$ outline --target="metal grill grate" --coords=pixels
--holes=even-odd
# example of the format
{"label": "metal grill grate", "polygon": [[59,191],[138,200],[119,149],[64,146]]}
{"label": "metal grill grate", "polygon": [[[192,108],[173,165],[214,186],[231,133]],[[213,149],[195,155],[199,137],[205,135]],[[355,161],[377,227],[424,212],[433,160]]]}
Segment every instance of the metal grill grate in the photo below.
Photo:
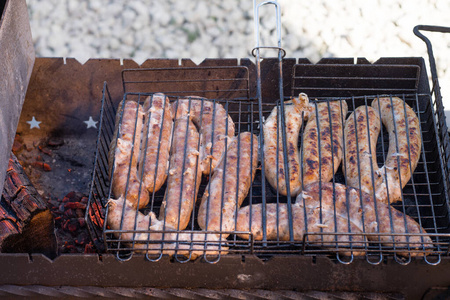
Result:
{"label": "metal grill grate", "polygon": [[[217,261],[222,254],[256,254],[260,255],[293,254],[315,255],[335,253],[341,262],[348,263],[353,260],[353,255],[365,255],[370,263],[380,263],[384,255],[395,255],[399,263],[406,263],[412,255],[422,254],[430,250],[423,247],[418,249],[401,241],[390,247],[381,242],[373,241],[353,245],[342,241],[338,237],[383,236],[417,236],[417,234],[398,233],[394,227],[390,233],[322,232],[306,232],[302,240],[290,239],[286,241],[279,237],[272,240],[265,238],[260,241],[254,240],[252,235],[247,231],[218,232],[229,237],[221,243],[209,239],[185,241],[179,240],[177,236],[173,239],[163,239],[149,240],[145,243],[137,240],[120,238],[121,234],[162,233],[170,234],[171,231],[113,230],[103,223],[105,219],[104,208],[108,199],[112,197],[109,187],[111,182],[108,173],[108,155],[110,142],[114,137],[114,116],[116,112],[105,86],[99,132],[98,149],[93,179],[91,198],[88,214],[91,231],[94,240],[102,240],[107,251],[116,252],[119,259],[128,259],[130,254],[142,251],[143,243],[145,247],[164,244],[177,244],[172,249],[186,255],[186,246],[193,252],[199,247],[206,249],[212,245],[222,248],[214,258],[204,258],[211,262]],[[446,254],[448,250],[448,212],[445,189],[446,183],[441,164],[440,147],[434,122],[432,101],[429,95],[419,94],[403,94],[398,96],[411,106],[419,118],[422,137],[422,153],[417,167],[412,177],[403,190],[403,201],[390,207],[391,215],[397,210],[404,212],[418,221],[428,234],[433,238],[433,256],[426,258],[429,263],[438,263],[441,254]],[[235,134],[247,131],[260,135],[258,104],[254,99],[243,100],[228,100],[208,99],[224,106],[236,125]],[[280,207],[287,202],[287,197],[282,195],[269,185],[258,169],[248,195],[242,203],[242,207],[260,203],[267,204],[274,203]],[[345,100],[349,107],[349,115],[357,106],[368,105],[377,95],[346,98],[317,98],[314,103]],[[377,161],[382,165],[386,157],[389,140],[387,129],[383,128],[377,143]],[[150,211],[157,212],[162,204],[166,185],[161,190],[151,195],[151,202],[141,212],[147,215]],[[192,218],[186,230],[176,232],[182,234],[194,234],[201,230],[195,221],[198,211],[198,204],[193,212]],[[152,95],[145,93],[125,93],[124,99],[137,101],[142,103],[146,97]],[[345,177],[340,166],[330,182],[337,184],[345,184]],[[273,108],[280,104],[262,104],[262,112],[266,119]],[[203,194],[209,178],[203,175],[198,195],[199,200]],[[158,260],[162,255],[163,251],[147,253],[149,260]],[[190,258],[174,255],[179,262]],[[317,234],[329,242],[317,241]],[[173,102],[181,98],[177,96],[169,96]],[[332,242],[325,236],[333,236]],[[294,222],[290,219],[289,223],[292,227]],[[408,258],[400,257],[406,253]],[[247,239],[241,236],[249,235]],[[262,230],[266,230],[263,223]],[[299,147],[303,144],[300,140]]]}
{"label": "metal grill grate", "polygon": [[[391,217],[398,211],[404,212],[415,219],[432,238],[434,243],[433,253],[438,257],[427,256],[427,262],[432,263],[439,262],[441,253],[446,255],[448,251],[449,233],[448,196],[446,192],[446,178],[441,161],[441,150],[436,127],[431,96],[423,94],[404,94],[396,96],[401,98],[412,107],[419,119],[422,138],[422,151],[420,159],[411,179],[402,190],[402,201],[397,202],[389,207]],[[400,242],[388,248],[380,241],[372,241],[350,246],[346,242],[338,241],[339,237],[358,237],[365,235],[379,236],[379,234],[366,232],[360,234],[349,231],[345,232],[308,232],[305,228],[306,232],[302,241],[283,241],[278,232],[276,238],[254,242],[254,251],[258,253],[292,253],[315,254],[336,252],[339,260],[346,263],[353,260],[353,255],[365,255],[368,261],[374,263],[380,263],[385,255],[395,255],[397,260],[401,263],[409,262],[411,255],[422,255],[429,250],[424,248],[416,249],[407,243]],[[380,96],[363,96],[347,98],[316,98],[315,103],[343,100],[347,102],[349,108],[348,117],[356,107],[363,105],[370,105],[373,99]],[[275,203],[277,214],[281,214],[283,205],[288,202],[287,197],[282,195],[265,181],[265,188],[266,194],[263,203]],[[389,135],[384,125],[377,142],[376,158],[379,166],[384,165],[389,145]],[[346,184],[344,173],[341,165],[330,181],[334,184]],[[415,236],[411,233],[399,233],[403,231],[393,226],[391,221],[390,233],[384,233],[383,236]],[[316,236],[331,236],[336,242],[313,241]],[[276,105],[264,104],[263,113],[266,118]],[[293,212],[288,212],[290,228],[295,223],[293,219]],[[262,225],[263,237],[267,235],[266,221]],[[400,258],[399,254],[405,254],[406,249],[407,257]],[[304,133],[304,126],[299,133],[301,137]],[[425,232],[416,236],[426,236]],[[300,149],[303,141],[299,141]],[[281,216],[276,222],[281,222]],[[349,257],[349,251],[354,251]],[[325,128],[318,128],[319,132]],[[344,156],[342,164],[346,161]],[[359,166],[362,168],[371,166]],[[289,228],[290,233],[294,230]],[[301,169],[305,168],[301,164]]]}

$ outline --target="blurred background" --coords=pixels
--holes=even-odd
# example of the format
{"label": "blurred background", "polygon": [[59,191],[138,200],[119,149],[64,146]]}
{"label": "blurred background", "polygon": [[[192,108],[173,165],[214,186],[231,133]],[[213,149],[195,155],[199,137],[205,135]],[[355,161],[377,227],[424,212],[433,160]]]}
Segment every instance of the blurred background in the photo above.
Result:
{"label": "blurred background", "polygon": [[[148,58],[190,58],[198,64],[205,58],[252,58],[251,51],[255,45],[253,0],[86,0],[27,0],[35,49],[37,57],[73,57],[83,63],[90,58],[131,58],[140,64]],[[287,52],[286,57],[301,58],[305,57],[315,63],[323,57],[365,57],[372,62],[381,57],[421,56],[428,60],[425,44],[413,34],[413,27],[417,24],[450,26],[450,0],[364,0],[317,0],[311,1],[289,0],[278,0],[281,6],[282,46]],[[450,80],[450,34],[425,33],[432,41],[438,68],[445,108],[450,109]],[[276,46],[275,11],[272,5],[260,9],[260,35],[264,46]]]}

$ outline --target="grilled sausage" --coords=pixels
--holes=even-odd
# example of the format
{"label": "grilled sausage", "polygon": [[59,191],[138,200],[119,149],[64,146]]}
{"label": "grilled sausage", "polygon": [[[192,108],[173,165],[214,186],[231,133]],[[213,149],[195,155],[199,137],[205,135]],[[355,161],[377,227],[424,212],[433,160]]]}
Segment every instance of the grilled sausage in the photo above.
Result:
{"label": "grilled sausage", "polygon": [[[398,245],[405,246],[407,242],[411,248],[419,249],[423,246],[428,248],[432,247],[432,239],[428,236],[419,236],[419,234],[426,234],[426,231],[412,218],[394,209],[388,204],[375,200],[372,196],[357,189],[339,184],[335,184],[335,186],[340,186],[344,189],[335,189],[335,191],[346,190],[347,194],[335,192],[335,204],[331,201],[327,201],[327,197],[323,196],[324,192],[329,193],[333,191],[333,183],[322,183],[322,185],[316,183],[310,185],[305,191],[307,197],[311,197],[311,199],[319,199],[322,193],[322,206],[328,205],[328,209],[332,209],[333,205],[337,207],[345,203],[346,195],[350,206],[358,206],[357,212],[352,209],[350,217],[354,223],[358,225],[363,232],[374,234],[381,234],[380,236],[376,235],[367,235],[369,241],[381,241],[384,245],[392,247],[392,242]],[[400,234],[397,236],[390,236],[391,233]],[[344,205],[340,211],[347,210]],[[413,234],[413,236],[407,236],[402,234]]]}
{"label": "grilled sausage", "polygon": [[364,192],[373,195],[373,187],[379,187],[383,180],[379,171],[376,156],[376,149],[377,141],[381,128],[381,123],[377,111],[372,107],[363,105],[356,108],[346,120],[344,132],[345,148],[345,158],[342,165],[347,185],[356,188],[360,189]]}
{"label": "grilled sausage", "polygon": [[[304,235],[309,234],[306,238],[306,242],[329,247],[344,246],[344,247],[363,248],[365,239],[362,231],[358,224],[353,221],[352,216],[358,213],[358,205],[348,205],[349,211],[346,211],[345,192],[345,187],[342,185],[336,185],[336,209],[324,203],[333,202],[333,190],[322,190],[322,210],[317,195],[307,196],[307,192],[311,186],[304,186],[305,190],[299,194],[296,203],[291,205],[293,241],[303,241]],[[256,204],[244,207],[239,210],[237,221],[237,231],[248,231],[252,233],[255,240],[263,240],[264,236],[262,222],[264,217],[266,221],[265,235],[267,240],[289,241],[290,237],[288,208],[286,203],[278,204],[270,203],[265,206],[265,215],[263,215],[263,209],[262,204]],[[248,234],[239,234],[240,238],[249,239]],[[364,254],[361,249],[353,254]],[[352,233],[352,235],[345,235],[346,232]],[[326,188],[328,184],[323,183]],[[324,233],[323,235],[314,233]]]}
{"label": "grilled sausage", "polygon": [[[426,235],[426,231],[412,218],[390,207],[384,202],[374,201],[371,195],[354,188],[339,184],[317,182],[304,187],[292,207],[294,240],[302,240],[305,233],[322,232],[335,232],[335,228],[344,232],[369,233],[366,238],[371,241],[380,242],[385,245],[392,247],[394,243],[402,248],[408,246],[413,249],[432,248],[432,239]],[[267,239],[289,240],[289,231],[286,204],[280,204],[277,209],[275,204],[267,204],[266,213],[266,225]],[[250,231],[256,240],[262,240],[262,209],[261,204],[255,204],[240,209],[237,220],[237,231]],[[356,246],[361,241],[356,234],[352,239]],[[349,241],[349,237],[344,234],[340,236],[340,241]],[[327,237],[318,235],[319,239],[326,241]],[[239,234],[243,238],[248,239],[248,234]],[[327,240],[332,243],[334,235]],[[314,234],[308,237],[314,239]],[[392,232],[396,234],[391,236]]]}
{"label": "grilled sausage", "polygon": [[143,173],[142,181],[149,193],[158,191],[164,183],[166,179],[169,160],[172,136],[173,118],[169,98],[163,94],[158,93],[148,97],[144,103],[143,108],[145,112],[144,121],[143,139],[141,146],[141,150],[140,165],[143,170],[139,170]]}
{"label": "grilled sausage", "polygon": [[285,103],[284,108],[285,123],[288,166],[288,170],[285,170],[284,158],[283,153],[284,149],[282,141],[282,134],[281,117],[278,113],[278,106],[274,107],[271,113],[264,123],[263,128],[264,143],[263,148],[264,154],[265,176],[273,188],[283,195],[287,195],[288,192],[286,179],[288,174],[289,182],[289,191],[292,196],[297,195],[301,190],[301,172],[298,145],[299,134],[303,121],[304,112],[309,110],[309,100],[306,94],[300,94],[298,98],[295,98],[293,103]]}
{"label": "grilled sausage", "polygon": [[118,111],[116,115],[116,123],[115,134],[110,146],[109,159],[110,175],[112,171],[112,191],[116,197],[125,196],[127,200],[136,206],[143,207],[148,203],[149,199],[148,193],[144,189],[138,176],[137,167],[143,122],[143,113],[141,105],[134,101],[120,102]]}
{"label": "grilled sausage", "polygon": [[258,140],[256,136],[249,132],[243,132],[230,141],[226,151],[216,167],[204,192],[198,214],[198,223],[201,228],[205,230],[220,231],[231,231],[235,229],[235,220],[237,211],[247,195],[253,181],[255,175],[258,159]]}
{"label": "grilled sausage", "polygon": [[[344,172],[348,185],[361,189],[365,192],[375,196],[378,200],[390,203],[402,200],[402,189],[410,179],[419,161],[421,149],[421,138],[419,121],[412,108],[399,98],[383,98],[375,99],[372,103],[372,107],[358,107],[352,115],[347,119],[345,129],[346,152],[344,166]],[[379,169],[376,160],[376,143],[381,127],[381,121],[389,133],[389,147],[384,166]]]}
{"label": "grilled sausage", "polygon": [[202,255],[218,255],[227,253],[228,247],[224,245],[225,239],[219,235],[202,232],[179,232],[169,226],[163,221],[158,220],[153,212],[145,215],[136,209],[132,207],[128,201],[124,202],[122,197],[116,200],[109,198],[107,212],[107,223],[117,239],[127,246],[131,248],[137,253],[144,253],[152,255],[166,254],[171,256],[176,255],[183,255],[193,260]]}
{"label": "grilled sausage", "polygon": [[343,153],[343,125],[348,109],[347,103],[344,100],[340,101],[333,101],[319,102],[314,105],[309,117],[303,133],[303,138],[301,155],[303,160],[303,185],[307,185],[311,183],[319,181],[326,182],[330,181],[341,164]]}
{"label": "grilled sausage", "polygon": [[179,230],[185,229],[188,225],[193,208],[196,201],[202,173],[198,159],[199,157],[199,134],[195,126],[187,114],[183,114],[175,120],[173,142],[170,159],[170,166],[166,191],[163,202],[160,209],[159,219],[164,221],[173,228]]}
{"label": "grilled sausage", "polygon": [[211,101],[205,98],[192,96],[187,98],[179,99],[173,102],[173,111],[178,115],[186,112],[183,108],[180,112],[177,107],[189,107],[188,113],[189,113],[193,121],[198,128],[201,136],[201,142],[200,159],[202,166],[203,174],[207,175],[212,173],[214,169],[217,165],[225,149],[225,139],[233,137],[235,132],[235,125],[232,119],[227,113],[226,109],[219,103],[215,101]]}
{"label": "grilled sausage", "polygon": [[389,133],[389,146],[387,156],[384,167],[378,171],[383,179],[382,185],[376,189],[378,199],[386,199],[387,202],[391,203],[402,199],[402,189],[410,179],[418,163],[420,157],[422,140],[421,139],[420,126],[418,118],[412,108],[401,99],[396,97],[391,98],[388,97],[384,98],[377,98],[372,103],[372,107],[380,112],[381,120]]}

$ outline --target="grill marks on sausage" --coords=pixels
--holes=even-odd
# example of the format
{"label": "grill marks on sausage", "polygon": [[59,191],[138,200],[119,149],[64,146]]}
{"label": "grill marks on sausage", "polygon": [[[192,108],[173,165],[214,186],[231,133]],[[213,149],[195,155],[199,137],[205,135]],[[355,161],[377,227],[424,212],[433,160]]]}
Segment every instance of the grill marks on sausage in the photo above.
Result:
{"label": "grill marks on sausage", "polygon": [[[282,134],[281,118],[278,114],[278,106],[276,106],[266,120],[263,127],[264,135],[264,154],[265,174],[268,181],[274,189],[278,190],[279,194],[286,195],[288,192],[286,178],[287,173],[285,169],[283,150]],[[299,133],[303,122],[302,114],[302,110],[297,108],[294,104],[286,103],[284,106],[285,114],[287,154],[288,161],[289,191],[292,196],[297,195],[301,189],[301,183],[300,162],[298,146]]]}
{"label": "grill marks on sausage", "polygon": [[143,170],[143,183],[150,193],[158,191],[164,183],[167,177],[167,172],[172,136],[173,119],[172,112],[168,97],[161,93],[157,93],[152,96],[147,97],[144,103],[143,108],[145,112],[144,121],[143,139],[141,145],[141,150],[140,165]]}
{"label": "grill marks on sausage", "polygon": [[110,145],[109,159],[110,175],[113,171],[112,178],[112,189],[115,196],[118,197],[123,196],[135,206],[143,207],[148,203],[149,199],[148,193],[144,188],[138,175],[137,164],[138,161],[144,112],[141,105],[134,101],[120,102],[118,111],[116,115],[116,123],[114,135]]}
{"label": "grill marks on sausage", "polygon": [[[333,246],[338,241],[340,246],[348,246],[359,247],[363,246],[366,238],[370,241],[380,242],[384,245],[392,247],[395,243],[397,248],[408,247],[415,249],[432,248],[432,239],[428,235],[419,236],[427,232],[414,219],[394,209],[385,203],[374,200],[371,195],[354,188],[340,184],[317,182],[306,186],[298,196],[295,203],[291,205],[293,230],[294,236],[292,240],[302,241],[305,234],[308,233],[307,241],[316,243],[321,242]],[[267,240],[277,240],[286,241],[291,239],[289,235],[289,217],[286,204],[273,204],[266,204],[266,214],[262,215],[262,204],[255,204],[241,208],[237,218],[237,230],[251,232],[255,240],[263,240],[263,233],[266,232]],[[338,233],[347,232],[356,234],[351,236],[343,234],[335,235],[313,235],[309,233]],[[239,234],[240,238],[249,239],[248,234]],[[262,227],[262,218],[266,218],[266,228]],[[414,234],[407,237],[403,234]]]}
{"label": "grill marks on sausage", "polygon": [[197,220],[200,227],[205,230],[220,231],[230,231],[235,230],[235,221],[236,213],[249,191],[255,175],[258,162],[258,138],[253,134],[249,132],[243,132],[230,141],[226,151],[216,167],[212,175],[203,195],[198,214]]}
{"label": "grill marks on sausage", "polygon": [[[318,181],[329,181],[339,167],[343,154],[343,124],[348,108],[345,101],[329,101],[313,104],[306,103],[306,107],[299,107],[289,103],[285,104],[286,139],[289,170],[289,178],[290,194],[294,196],[300,192],[303,185]],[[264,124],[264,157],[268,182],[283,195],[287,195],[286,174],[284,164],[282,133],[278,113],[278,107],[275,107]],[[308,119],[303,135],[302,147],[300,153],[297,148],[300,129],[303,123],[302,114]]]}
{"label": "grill marks on sausage", "polygon": [[185,229],[188,225],[193,208],[196,201],[202,173],[198,159],[199,155],[198,146],[199,148],[199,134],[195,126],[187,114],[184,114],[175,120],[173,144],[170,157],[169,170],[166,192],[160,210],[159,219],[163,221],[171,227],[180,230]]}
{"label": "grill marks on sausage", "polygon": [[378,197],[385,199],[391,203],[402,199],[402,189],[410,179],[418,163],[420,156],[421,143],[420,126],[418,118],[410,106],[405,103],[402,99],[395,97],[391,98],[383,98],[375,99],[372,103],[372,107],[376,108],[380,107],[381,119],[388,130],[390,142],[387,157],[385,164],[385,178],[384,185],[389,188],[389,194],[383,189],[380,190]]}
{"label": "grill marks on sausage", "polygon": [[226,240],[219,235],[201,232],[178,232],[163,221],[158,220],[153,212],[145,215],[131,205],[128,201],[124,201],[123,196],[116,200],[112,199],[108,199],[108,206],[107,221],[115,236],[127,247],[134,248],[136,253],[141,253],[158,256],[163,254],[171,256],[177,255],[181,255],[193,260],[202,255],[213,255],[226,254],[229,248],[223,244]]}
{"label": "grill marks on sausage", "polygon": [[[345,125],[345,130],[344,137],[346,145],[346,149],[345,160],[343,164],[343,170],[346,180],[347,185],[358,188],[367,193],[373,194],[373,186],[378,186],[382,179],[378,176],[374,176],[379,168],[376,159],[376,146],[379,133],[381,129],[381,123],[377,111],[373,108],[369,106],[358,106],[355,110],[348,118]],[[371,184],[374,179],[374,185]]]}
{"label": "grill marks on sausage", "polygon": [[[353,114],[347,119],[345,131],[346,149],[346,160],[344,164],[344,173],[348,185],[361,189],[365,192],[375,196],[379,200],[391,203],[402,199],[402,189],[410,179],[418,163],[420,157],[421,145],[420,125],[417,116],[409,105],[399,98],[380,98],[373,101],[371,107],[362,106],[357,108]],[[381,122],[386,127],[389,134],[389,147],[384,166],[379,168],[376,161],[376,142],[381,129]],[[356,127],[354,119],[356,113]]]}
{"label": "grill marks on sausage", "polygon": [[304,131],[304,136],[302,148],[303,164],[303,186],[318,181],[326,182],[332,179],[340,164],[342,159],[343,139],[343,121],[347,113],[348,109],[347,105],[345,101],[320,102],[315,104],[310,115]]}
{"label": "grill marks on sausage", "polygon": [[[187,113],[191,116],[192,120],[199,129],[200,135],[200,143],[201,147],[200,152],[200,161],[202,165],[203,174],[207,175],[213,172],[225,149],[225,139],[234,137],[235,131],[235,125],[233,121],[222,104],[200,97],[192,96],[190,97],[176,100],[172,104],[173,111],[178,115],[185,113]],[[179,111],[177,107],[189,107],[188,111],[183,110]]]}

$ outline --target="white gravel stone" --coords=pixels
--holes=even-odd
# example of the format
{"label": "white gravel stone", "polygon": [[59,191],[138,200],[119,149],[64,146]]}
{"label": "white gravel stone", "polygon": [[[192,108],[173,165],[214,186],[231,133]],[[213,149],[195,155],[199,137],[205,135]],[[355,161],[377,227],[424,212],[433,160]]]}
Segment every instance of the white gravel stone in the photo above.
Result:
{"label": "white gravel stone", "polygon": [[[255,45],[255,37],[253,17],[253,1],[249,0],[137,0],[133,1],[115,0],[27,0],[32,31],[37,56],[61,56],[76,57],[80,62],[90,57],[117,58],[132,58],[140,62],[148,58],[193,58],[196,62],[208,58],[253,58],[250,53]],[[282,47],[287,51],[287,57],[306,58],[315,63],[323,57],[365,57],[372,61],[388,56],[416,56],[423,57],[428,61],[425,44],[413,34],[413,26],[420,24],[450,26],[450,1],[444,0],[340,0],[317,0],[311,1],[279,0],[282,16]],[[427,34],[432,40],[438,66],[443,95],[450,99],[450,70],[450,54],[450,34]],[[274,6],[269,5],[260,9],[261,19],[261,41],[275,47],[276,39]],[[444,104],[450,108],[450,101]]]}

